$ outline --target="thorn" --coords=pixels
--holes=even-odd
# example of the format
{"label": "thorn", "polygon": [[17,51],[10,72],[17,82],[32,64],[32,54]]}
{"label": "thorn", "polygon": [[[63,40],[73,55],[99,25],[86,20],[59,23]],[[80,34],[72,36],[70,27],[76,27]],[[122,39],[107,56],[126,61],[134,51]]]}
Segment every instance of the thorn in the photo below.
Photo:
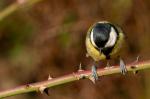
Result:
{"label": "thorn", "polygon": [[49,80],[53,79],[49,73],[48,80]]}
{"label": "thorn", "polygon": [[138,70],[136,70],[137,66],[133,66],[135,65],[131,66],[131,69],[133,69],[133,74],[137,74],[138,72]]}
{"label": "thorn", "polygon": [[139,60],[140,56],[137,56],[135,61],[132,63],[133,65],[139,62]]}
{"label": "thorn", "polygon": [[80,77],[76,74],[73,72],[73,76],[76,78],[78,79],[76,80],[80,80]]}
{"label": "thorn", "polygon": [[80,79],[85,79],[87,75],[83,74],[80,74]]}
{"label": "thorn", "polygon": [[49,91],[47,87],[44,91],[49,97]]}
{"label": "thorn", "polygon": [[131,69],[133,69],[133,74],[137,74],[139,72],[135,69],[139,66],[135,64],[138,63],[140,56],[137,56],[136,59],[132,64]]}
{"label": "thorn", "polygon": [[42,95],[43,93],[46,88],[45,86],[41,86],[40,88],[39,86],[39,90]]}
{"label": "thorn", "polygon": [[135,64],[136,63],[139,61],[140,56],[138,55],[136,58]]}
{"label": "thorn", "polygon": [[94,83],[92,84],[95,84],[95,78],[92,76],[90,76],[89,79],[90,80]]}
{"label": "thorn", "polygon": [[82,68],[82,66],[80,62],[78,72],[84,71]]}
{"label": "thorn", "polygon": [[137,74],[138,72],[138,70],[134,70],[133,73],[133,74]]}
{"label": "thorn", "polygon": [[135,73],[136,74],[140,71],[136,70]]}

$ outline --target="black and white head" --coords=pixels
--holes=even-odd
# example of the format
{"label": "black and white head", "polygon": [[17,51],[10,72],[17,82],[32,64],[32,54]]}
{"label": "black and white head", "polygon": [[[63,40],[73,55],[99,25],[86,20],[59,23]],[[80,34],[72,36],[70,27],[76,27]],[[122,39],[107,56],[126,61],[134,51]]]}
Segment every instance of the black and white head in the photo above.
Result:
{"label": "black and white head", "polygon": [[108,22],[102,21],[104,22],[99,22],[94,25],[90,32],[90,38],[92,45],[98,49],[109,48],[113,47],[115,44],[118,38],[117,39],[118,35],[118,32],[114,25],[113,25]]}

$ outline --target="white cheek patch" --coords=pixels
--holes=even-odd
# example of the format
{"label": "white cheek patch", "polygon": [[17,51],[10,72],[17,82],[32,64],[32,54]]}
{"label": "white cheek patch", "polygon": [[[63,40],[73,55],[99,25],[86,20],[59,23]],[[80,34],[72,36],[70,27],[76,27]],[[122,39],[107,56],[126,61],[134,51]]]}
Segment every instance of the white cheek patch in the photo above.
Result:
{"label": "white cheek patch", "polygon": [[109,38],[105,46],[106,47],[110,47],[114,46],[115,43],[117,38],[117,34],[113,27],[111,27],[111,31],[109,37]]}
{"label": "white cheek patch", "polygon": [[98,48],[95,43],[94,40],[93,33],[94,35],[93,30],[93,28],[90,35],[91,42],[94,46]]}

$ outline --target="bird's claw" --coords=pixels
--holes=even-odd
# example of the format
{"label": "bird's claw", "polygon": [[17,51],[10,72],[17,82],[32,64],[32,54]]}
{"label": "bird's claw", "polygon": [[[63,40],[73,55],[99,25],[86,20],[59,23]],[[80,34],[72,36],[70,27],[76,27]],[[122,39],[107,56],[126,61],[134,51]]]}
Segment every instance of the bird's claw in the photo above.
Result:
{"label": "bird's claw", "polygon": [[127,72],[127,69],[125,64],[123,60],[120,58],[120,66],[121,72],[124,76]]}
{"label": "bird's claw", "polygon": [[94,64],[92,67],[92,80],[95,84],[95,81],[97,81],[99,77],[98,76],[97,72],[97,68]]}

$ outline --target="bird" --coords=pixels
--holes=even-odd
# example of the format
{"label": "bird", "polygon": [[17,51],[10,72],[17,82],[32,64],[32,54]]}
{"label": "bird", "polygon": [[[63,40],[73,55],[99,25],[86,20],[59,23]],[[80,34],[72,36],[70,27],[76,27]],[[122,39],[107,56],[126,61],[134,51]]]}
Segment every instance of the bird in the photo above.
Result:
{"label": "bird", "polygon": [[120,70],[123,75],[125,75],[127,71],[125,64],[123,60],[120,56],[121,47],[122,48],[123,48],[125,40],[125,35],[122,29],[117,25],[107,21],[101,21],[94,23],[89,29],[86,35],[86,38],[85,43],[87,52],[86,56],[88,57],[90,56],[94,61],[94,65],[92,67],[92,75],[94,79],[94,80],[98,80],[97,67],[95,64],[95,63],[103,60],[107,60],[108,61],[108,65],[106,66],[109,66],[109,60],[119,56],[120,66]]}

